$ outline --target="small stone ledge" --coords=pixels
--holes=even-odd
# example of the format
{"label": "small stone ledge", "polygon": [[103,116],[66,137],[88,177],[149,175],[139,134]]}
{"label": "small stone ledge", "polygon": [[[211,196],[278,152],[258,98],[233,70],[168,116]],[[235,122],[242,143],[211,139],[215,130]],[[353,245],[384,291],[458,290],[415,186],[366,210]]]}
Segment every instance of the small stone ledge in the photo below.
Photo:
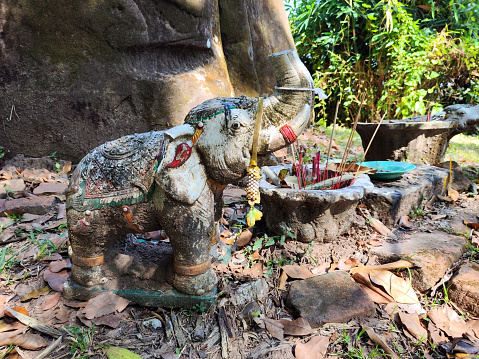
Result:
{"label": "small stone ledge", "polygon": [[447,169],[431,166],[417,164],[415,169],[407,173],[397,180],[388,182],[374,181],[374,188],[368,188],[365,196],[363,202],[367,207],[373,217],[378,219],[387,226],[391,227],[397,224],[400,218],[405,215],[408,215],[415,206],[420,206],[425,197],[426,202],[434,196],[443,192],[444,180],[448,173]]}

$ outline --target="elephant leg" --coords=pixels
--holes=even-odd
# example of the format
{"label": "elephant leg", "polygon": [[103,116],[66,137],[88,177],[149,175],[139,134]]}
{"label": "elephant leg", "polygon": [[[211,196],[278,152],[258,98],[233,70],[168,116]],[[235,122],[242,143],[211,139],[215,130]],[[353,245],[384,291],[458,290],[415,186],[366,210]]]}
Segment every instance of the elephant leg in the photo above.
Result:
{"label": "elephant leg", "polygon": [[155,194],[156,199],[159,210],[159,218],[161,226],[168,233],[173,250],[175,275],[173,285],[177,291],[192,295],[201,295],[214,289],[217,284],[216,274],[211,266],[210,250],[212,237],[214,233],[214,201],[212,191],[206,186],[199,198],[191,205],[181,203],[169,197],[160,188]]}
{"label": "elephant leg", "polygon": [[156,212],[149,203],[141,203],[128,206],[108,207],[92,210],[78,211],[71,208],[67,211],[70,247],[69,252],[72,264],[72,279],[77,283],[84,286],[92,286],[104,284],[107,280],[103,273],[104,254],[117,240],[122,238],[129,233],[148,231],[159,229],[159,225],[156,218]]}

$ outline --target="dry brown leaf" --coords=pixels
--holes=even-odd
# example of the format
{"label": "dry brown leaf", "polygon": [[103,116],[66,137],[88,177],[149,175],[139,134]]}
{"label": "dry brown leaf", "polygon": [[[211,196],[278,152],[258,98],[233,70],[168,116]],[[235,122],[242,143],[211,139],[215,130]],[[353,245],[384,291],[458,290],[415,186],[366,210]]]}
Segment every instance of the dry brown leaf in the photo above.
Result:
{"label": "dry brown leaf", "polygon": [[120,312],[124,310],[129,303],[127,299],[121,297],[111,292],[107,291],[102,293],[88,301],[88,303],[82,311],[87,319],[91,319],[112,313],[116,312]]}
{"label": "dry brown leaf", "polygon": [[422,340],[427,339],[427,330],[420,324],[419,318],[417,314],[409,314],[399,311],[398,315],[403,325],[408,332],[418,340]]}
{"label": "dry brown leaf", "polygon": [[368,335],[373,342],[378,345],[384,350],[388,357],[392,358],[393,359],[400,359],[398,355],[396,354],[382,337],[375,333],[375,331],[371,328],[363,326],[363,330],[365,330]]}
{"label": "dry brown leaf", "polygon": [[[29,315],[28,310],[22,307],[15,307],[11,309],[17,312],[28,316]],[[12,318],[15,318],[8,309],[6,310],[5,311],[5,315]]]}
{"label": "dry brown leaf", "polygon": [[286,266],[282,266],[283,271],[285,271],[288,276],[295,279],[306,279],[311,277],[314,275],[307,268],[297,265],[284,265]]}
{"label": "dry brown leaf", "polygon": [[452,199],[452,201],[457,201],[459,198],[459,192],[456,190],[452,188],[449,188],[448,191],[448,197]]}
{"label": "dry brown leaf", "polygon": [[262,318],[263,321],[266,327],[266,328],[271,336],[279,340],[283,340],[284,338],[284,325],[279,321],[268,318]]}
{"label": "dry brown leaf", "polygon": [[330,263],[328,262],[324,262],[319,265],[320,266],[314,267],[311,271],[311,272],[314,276],[318,276],[326,273],[328,268],[330,267]]}
{"label": "dry brown leaf", "polygon": [[433,221],[446,218],[448,216],[445,214],[437,214],[435,215],[431,215],[431,218]]}
{"label": "dry brown leaf", "polygon": [[327,272],[330,273],[332,272],[337,268],[338,264],[337,262],[333,262]]}
{"label": "dry brown leaf", "polygon": [[446,305],[442,305],[444,306],[433,308],[428,312],[428,316],[430,319],[436,326],[438,328],[445,332],[449,337],[455,338],[462,337],[462,335],[468,331],[469,325],[461,318],[451,313],[451,308]]}
{"label": "dry brown leaf", "polygon": [[2,320],[0,320],[0,333],[14,330],[20,329],[25,327],[25,325],[19,322],[16,322],[11,324],[7,324]]}
{"label": "dry brown leaf", "polygon": [[263,262],[259,261],[260,262],[256,262],[251,268],[247,268],[243,270],[243,274],[252,278],[261,278],[263,275]]}
{"label": "dry brown leaf", "polygon": [[35,290],[20,298],[20,301],[26,301],[31,299],[40,297],[41,295],[45,295],[49,293],[51,290],[52,289],[48,286],[46,286]]}
{"label": "dry brown leaf", "polygon": [[400,260],[398,261],[397,261],[380,265],[368,265],[359,267],[355,267],[350,270],[350,274],[358,273],[359,272],[364,273],[368,273],[372,270],[393,270],[405,268],[411,268],[415,265],[410,262],[404,260]]}
{"label": "dry brown leaf", "polygon": [[0,342],[2,342],[8,339],[18,335],[22,334],[24,330],[24,328],[17,329],[17,330],[1,333],[0,334]]}
{"label": "dry brown leaf", "polygon": [[474,229],[479,230],[479,223],[471,222],[464,221],[464,224],[469,227]]}
{"label": "dry brown leaf", "polygon": [[285,288],[286,282],[288,277],[285,271],[282,271],[282,275],[281,273],[278,283],[278,289],[280,290],[284,290]]}
{"label": "dry brown leaf", "polygon": [[374,270],[369,272],[369,275],[372,282],[377,285],[381,285],[398,303],[412,304],[419,303],[417,296],[409,281],[397,276],[390,272],[385,270]]}
{"label": "dry brown leaf", "polygon": [[68,321],[69,317],[69,312],[67,308],[63,307],[61,307],[55,314],[55,318],[57,319],[59,323],[64,323]]}
{"label": "dry brown leaf", "polygon": [[114,329],[117,328],[121,321],[122,320],[123,320],[128,316],[124,314],[126,313],[114,313],[110,314],[92,319],[92,320],[95,324],[96,325],[105,325],[110,327]]}
{"label": "dry brown leaf", "polygon": [[309,323],[305,318],[300,317],[296,319],[291,321],[292,320],[286,319],[279,319],[280,323],[284,326],[283,330],[285,335],[300,336],[307,335],[311,334],[313,330],[312,329]]}
{"label": "dry brown leaf", "polygon": [[431,321],[428,322],[428,327],[429,337],[430,337],[433,344],[442,344],[447,342],[448,340],[445,334]]}
{"label": "dry brown leaf", "polygon": [[65,175],[69,173],[71,170],[72,166],[72,162],[70,161],[68,161],[63,167],[61,171],[61,174],[65,174]]}
{"label": "dry brown leaf", "polygon": [[369,276],[365,273],[356,273],[352,275],[352,277],[368,295],[375,303],[382,304],[386,304],[394,302],[394,300],[385,290],[380,287],[378,287],[371,283]]}
{"label": "dry brown leaf", "polygon": [[52,289],[56,291],[61,292],[63,291],[63,285],[66,281],[70,275],[66,270],[63,270],[57,273],[52,272],[48,269],[46,269],[44,273],[44,279],[49,285]]}
{"label": "dry brown leaf", "polygon": [[59,272],[63,269],[66,269],[68,265],[66,261],[64,260],[59,260],[55,261],[52,261],[49,265],[49,270],[54,273],[58,273]]}
{"label": "dry brown leaf", "polygon": [[56,306],[57,305],[62,294],[61,292],[56,292],[46,297],[42,310],[45,311],[50,309]]}
{"label": "dry brown leaf", "polygon": [[239,247],[243,247],[245,246],[251,241],[253,234],[249,229],[247,229],[241,232],[241,234],[237,237],[236,241],[236,245]]}
{"label": "dry brown leaf", "polygon": [[409,222],[410,218],[408,215],[405,215],[400,218],[398,225],[401,227],[409,228],[413,226],[412,225],[410,221]]}
{"label": "dry brown leaf", "polygon": [[319,335],[311,338],[308,342],[304,344],[299,342],[295,347],[294,354],[296,359],[322,359],[326,353],[329,345],[329,337]]}
{"label": "dry brown leaf", "polygon": [[392,234],[391,230],[380,221],[377,219],[370,217],[371,225],[373,228],[375,230],[380,234],[384,236],[388,236],[392,235]]}
{"label": "dry brown leaf", "polygon": [[5,339],[0,342],[0,346],[5,345],[12,345],[19,346],[25,349],[36,350],[46,346],[47,344],[46,340],[38,334],[20,334],[13,337]]}

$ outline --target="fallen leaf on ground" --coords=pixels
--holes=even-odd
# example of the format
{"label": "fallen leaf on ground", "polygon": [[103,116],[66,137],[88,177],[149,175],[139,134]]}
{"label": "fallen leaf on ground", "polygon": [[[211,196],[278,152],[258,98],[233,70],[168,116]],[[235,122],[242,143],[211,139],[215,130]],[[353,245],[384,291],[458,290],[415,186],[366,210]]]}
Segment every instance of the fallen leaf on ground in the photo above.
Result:
{"label": "fallen leaf on ground", "polygon": [[268,318],[262,318],[263,321],[269,333],[272,337],[277,339],[279,340],[283,340],[284,338],[284,325],[279,321]]}
{"label": "fallen leaf on ground", "polygon": [[45,295],[49,293],[51,290],[52,289],[48,286],[46,286],[35,290],[20,298],[20,301],[26,301],[31,299],[40,297],[41,295]]}
{"label": "fallen leaf on ground", "polygon": [[449,340],[448,339],[444,333],[444,332],[439,329],[432,321],[429,321],[427,329],[429,333],[429,337],[430,337],[433,344],[440,344],[445,343]]}
{"label": "fallen leaf on ground", "polygon": [[250,241],[252,238],[253,234],[249,229],[245,229],[247,230],[242,231],[240,235],[237,237],[236,241],[236,245],[239,247],[243,247],[247,245]]}
{"label": "fallen leaf on ground", "polygon": [[323,263],[322,263],[318,266],[313,268],[311,271],[311,273],[315,276],[321,275],[326,273],[328,268],[330,267],[330,263],[329,262],[325,262]]}
{"label": "fallen leaf on ground", "polygon": [[446,218],[448,216],[445,214],[438,214],[434,215],[431,215],[431,219],[433,220],[437,220]]}
{"label": "fallen leaf on ground", "polygon": [[14,330],[20,329],[25,327],[25,325],[19,322],[16,322],[11,324],[7,324],[2,320],[0,320],[0,333]]}
{"label": "fallen leaf on ground", "polygon": [[360,272],[364,273],[368,273],[373,270],[393,270],[405,268],[411,268],[415,265],[410,262],[404,260],[400,260],[398,261],[397,261],[380,265],[369,265],[358,267],[351,268],[350,273],[351,274],[352,274]]}
{"label": "fallen leaf on ground", "polygon": [[247,268],[243,270],[243,274],[252,278],[261,278],[263,275],[263,263],[261,262],[256,262],[251,268]]}
{"label": "fallen leaf on ground", "polygon": [[284,265],[286,266],[282,266],[283,271],[285,271],[289,277],[296,279],[306,279],[311,277],[314,275],[307,268],[297,265]]}
{"label": "fallen leaf on ground", "polygon": [[474,229],[479,230],[479,223],[471,222],[464,221],[464,224],[469,227]]}
{"label": "fallen leaf on ground", "polygon": [[71,171],[72,167],[72,162],[70,161],[68,161],[63,167],[61,171],[61,174],[65,174],[65,175],[69,173]]}
{"label": "fallen leaf on ground", "polygon": [[361,266],[362,266],[362,262],[361,264],[356,258],[341,258],[338,262],[338,269],[341,270],[349,270],[354,267]]}
{"label": "fallen leaf on ground", "polygon": [[286,282],[288,277],[286,273],[286,272],[283,271],[278,281],[278,289],[283,290],[285,289]]}
{"label": "fallen leaf on ground", "polygon": [[7,345],[12,345],[19,346],[25,349],[34,350],[39,349],[46,346],[47,344],[46,340],[38,334],[20,334],[13,337],[5,339],[0,342],[0,346]]}
{"label": "fallen leaf on ground", "polygon": [[[29,315],[28,310],[22,307],[15,307],[11,309],[17,312],[28,316]],[[15,318],[15,316],[13,316],[11,312],[7,309],[6,311],[5,309],[5,315],[11,317],[11,318]]]}
{"label": "fallen leaf on ground", "polygon": [[284,334],[288,335],[297,336],[309,335],[313,331],[309,323],[305,318],[301,317],[298,318],[292,321],[288,319],[281,319],[279,320],[282,325],[283,323],[284,329],[283,327]]}
{"label": "fallen leaf on ground", "polygon": [[55,318],[57,319],[59,323],[64,323],[68,321],[69,317],[69,312],[65,307],[61,307],[55,314]]}
{"label": "fallen leaf on ground", "polygon": [[409,314],[399,311],[398,315],[403,325],[408,332],[418,340],[422,340],[427,339],[427,330],[420,324],[419,318],[417,314]]}
{"label": "fallen leaf on ground", "polygon": [[374,270],[369,272],[369,275],[372,282],[377,285],[381,285],[398,303],[412,304],[419,303],[417,296],[410,282],[403,278],[399,277],[392,273],[388,271],[384,270]]}
{"label": "fallen leaf on ground", "polygon": [[23,333],[24,329],[25,328],[21,328],[16,330],[2,333],[0,333],[0,342],[2,342],[7,339],[14,337]]}
{"label": "fallen leaf on ground", "polygon": [[393,359],[400,359],[398,355],[391,349],[385,340],[380,336],[371,328],[363,326],[363,330],[365,330],[372,342],[373,342],[383,349],[387,355],[389,357]]}
{"label": "fallen leaf on ground", "polygon": [[52,272],[48,269],[46,269],[43,276],[45,281],[47,282],[52,289],[56,291],[61,292],[63,291],[63,285],[69,277],[71,275],[65,270],[63,270],[57,273]]}
{"label": "fallen leaf on ground", "polygon": [[392,234],[391,230],[380,221],[378,219],[370,217],[371,225],[373,228],[375,230],[380,234],[384,236],[388,236],[392,235]]}
{"label": "fallen leaf on ground", "polygon": [[96,325],[105,325],[110,327],[114,329],[117,328],[121,321],[127,318],[127,314],[126,316],[125,313],[113,313],[111,314],[110,314],[92,319],[92,320],[95,324]]}
{"label": "fallen leaf on ground", "polygon": [[45,311],[54,307],[57,305],[62,294],[61,292],[56,292],[46,297],[42,310]]}
{"label": "fallen leaf on ground", "polygon": [[320,336],[315,336],[311,338],[306,344],[300,343],[295,346],[294,354],[296,359],[322,359],[326,353],[329,343],[329,337],[318,335]]}
{"label": "fallen leaf on ground", "polygon": [[352,277],[361,287],[375,303],[381,304],[385,304],[394,302],[394,300],[389,294],[379,287],[372,284],[369,277],[366,273],[355,273]]}
{"label": "fallen leaf on ground", "polygon": [[108,359],[141,359],[141,356],[128,350],[128,349],[117,347],[110,346],[105,350],[105,354]]}
{"label": "fallen leaf on ground", "polygon": [[50,256],[42,257],[42,260],[45,261],[52,261],[61,260],[62,258],[62,256],[58,253],[54,253]]}
{"label": "fallen leaf on ground", "polygon": [[407,228],[411,228],[412,226],[411,222],[409,221],[410,217],[407,215],[400,217],[400,219],[398,225],[401,227]]}
{"label": "fallen leaf on ground", "polygon": [[459,198],[459,192],[456,190],[452,188],[449,188],[448,191],[448,197],[450,197],[453,201],[457,201]]}
{"label": "fallen leaf on ground", "polygon": [[433,308],[428,312],[428,316],[430,319],[436,326],[438,328],[445,332],[449,336],[455,338],[460,337],[469,330],[469,325],[461,318],[456,313],[452,314],[453,309],[446,305],[442,305],[444,306]]}
{"label": "fallen leaf on ground", "polygon": [[58,261],[53,261],[49,264],[49,268],[48,268],[51,272],[56,273],[60,272],[62,269],[66,269],[67,267],[67,262],[64,260],[56,260]]}
{"label": "fallen leaf on ground", "polygon": [[129,302],[128,300],[108,291],[100,294],[94,298],[90,299],[84,309],[80,310],[85,314],[86,319],[91,319],[115,312],[120,312],[125,309]]}

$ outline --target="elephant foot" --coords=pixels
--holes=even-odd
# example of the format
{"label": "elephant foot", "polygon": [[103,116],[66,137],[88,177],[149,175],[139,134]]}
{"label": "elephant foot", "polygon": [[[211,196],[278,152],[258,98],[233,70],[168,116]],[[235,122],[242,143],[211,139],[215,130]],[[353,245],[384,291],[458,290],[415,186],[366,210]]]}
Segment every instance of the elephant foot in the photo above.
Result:
{"label": "elephant foot", "polygon": [[206,272],[198,275],[187,275],[175,273],[173,284],[174,288],[180,292],[191,295],[202,295],[212,290],[216,287],[218,281],[215,272],[210,266]]}
{"label": "elephant foot", "polygon": [[108,280],[104,276],[102,266],[82,267],[72,264],[72,278],[74,282],[78,284],[86,287],[90,287],[99,285],[103,284]]}

